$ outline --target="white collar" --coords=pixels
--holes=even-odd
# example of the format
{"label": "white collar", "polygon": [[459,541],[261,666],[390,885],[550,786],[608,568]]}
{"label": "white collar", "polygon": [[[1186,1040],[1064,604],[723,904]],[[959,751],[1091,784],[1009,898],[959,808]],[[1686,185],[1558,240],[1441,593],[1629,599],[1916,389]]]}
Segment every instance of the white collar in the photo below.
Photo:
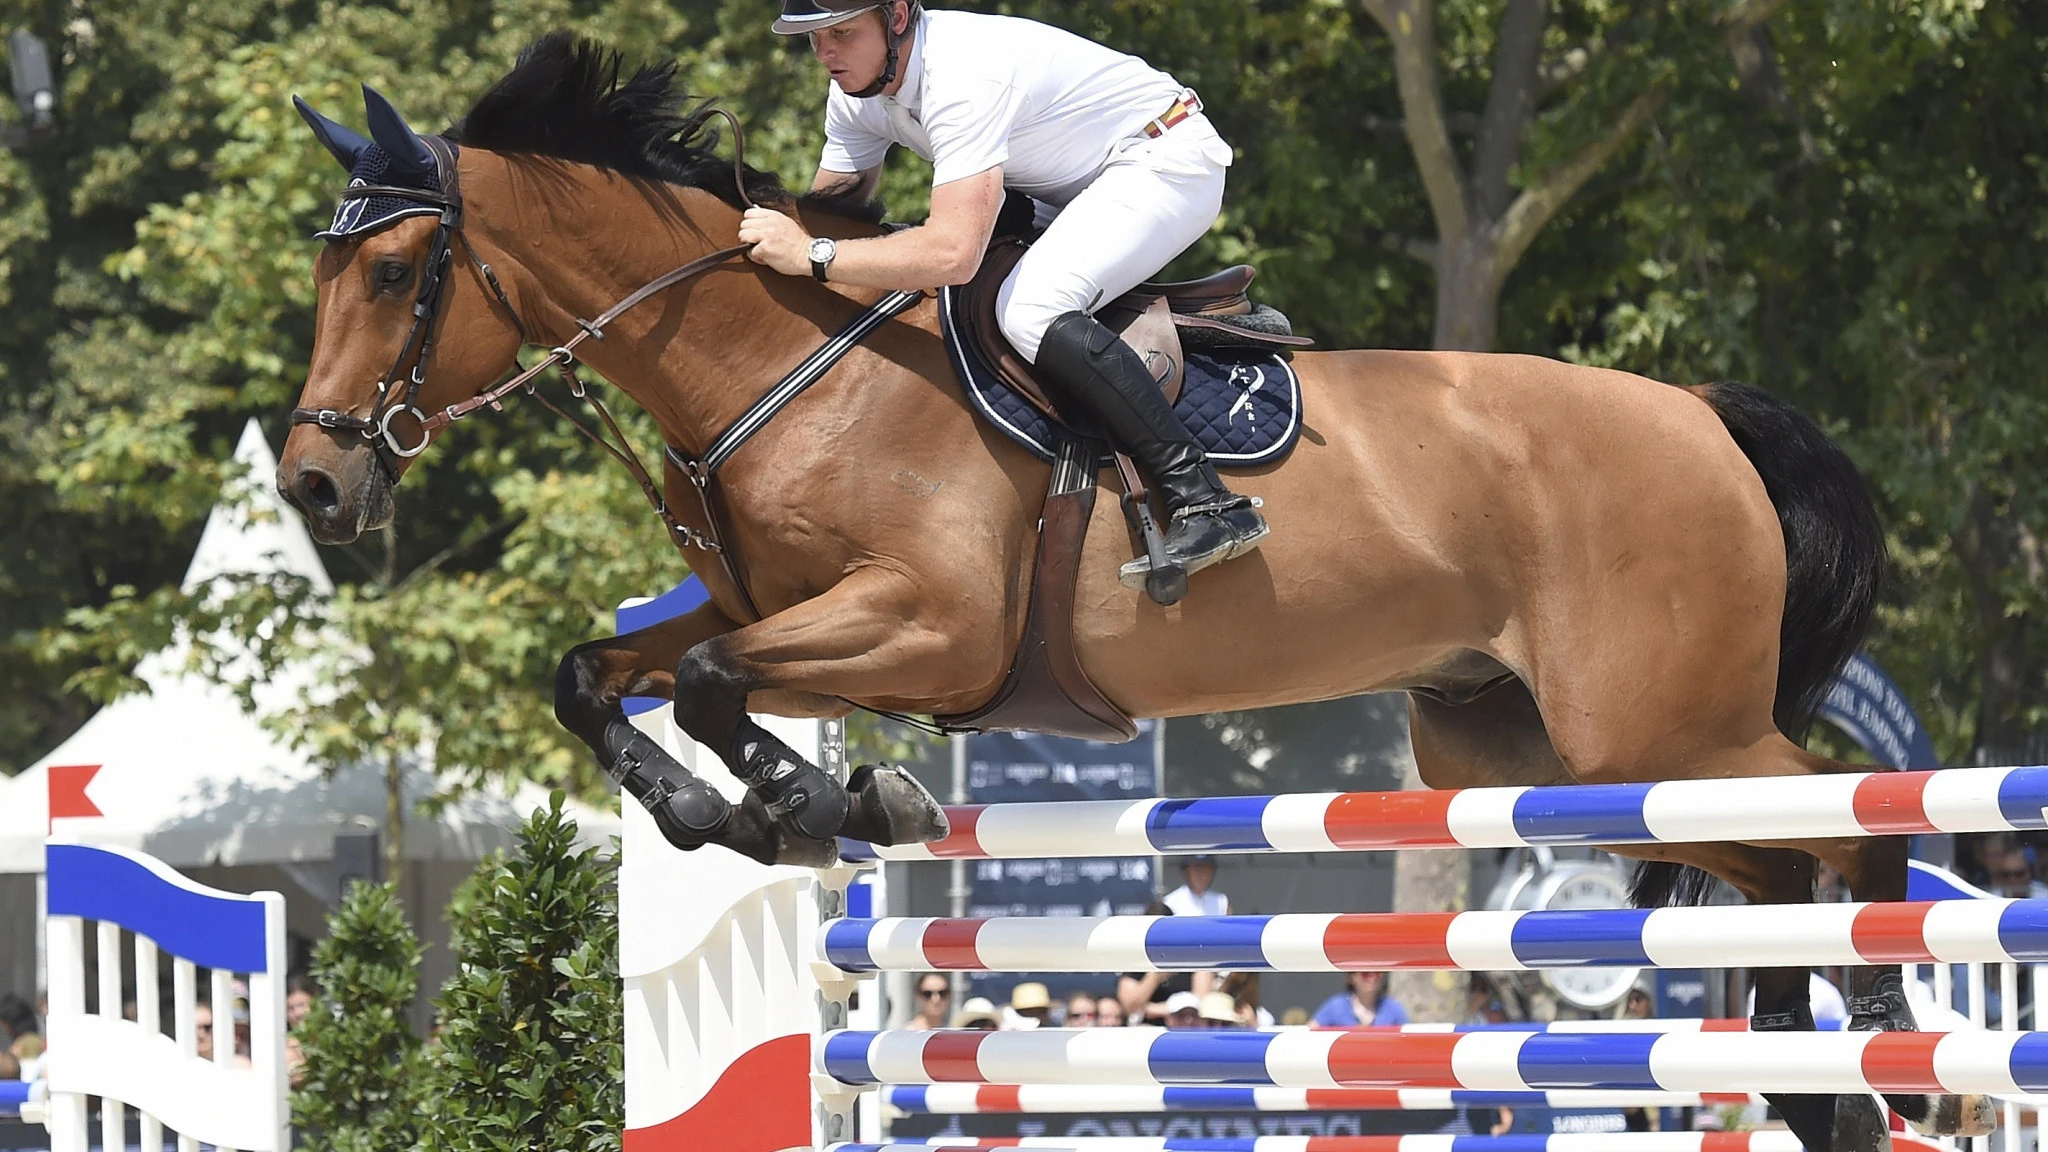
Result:
{"label": "white collar", "polygon": [[901,86],[895,95],[880,97],[915,113],[921,111],[922,56],[929,37],[930,11],[922,11],[906,59],[899,55],[899,67],[902,78]]}

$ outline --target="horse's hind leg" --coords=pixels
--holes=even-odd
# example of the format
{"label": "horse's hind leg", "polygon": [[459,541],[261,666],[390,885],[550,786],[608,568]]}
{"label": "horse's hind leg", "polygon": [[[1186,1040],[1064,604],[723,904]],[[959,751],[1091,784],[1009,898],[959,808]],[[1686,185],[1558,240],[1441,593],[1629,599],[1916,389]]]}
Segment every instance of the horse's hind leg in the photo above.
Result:
{"label": "horse's hind leg", "polygon": [[730,769],[768,809],[806,839],[823,842],[841,834],[882,844],[928,842],[950,831],[942,808],[914,778],[898,768],[858,768],[844,787],[752,721],[747,714],[748,698],[765,690],[900,701],[915,711],[921,702],[944,698],[943,685],[961,674],[963,646],[953,629],[922,625],[917,609],[919,597],[902,575],[879,567],[861,568],[824,594],[748,626],[706,639],[683,653],[675,672],[676,723],[693,738],[721,755]]}
{"label": "horse's hind leg", "polygon": [[[606,773],[649,812],[666,839],[677,848],[690,851],[705,844],[719,844],[764,863],[787,862],[831,863],[830,848],[806,841],[779,824],[760,801],[750,794],[738,805],[731,804],[714,786],[691,772],[627,719],[621,704],[626,696],[673,698],[673,671],[682,654],[707,638],[732,630],[737,626],[709,603],[689,613],[628,634],[579,645],[563,658],[557,672],[555,708],[559,723],[589,746]],[[784,708],[801,707],[803,701],[777,701]]]}
{"label": "horse's hind leg", "polygon": [[[1833,841],[1803,842],[1792,845],[1829,863],[1842,873],[1856,901],[1893,902],[1906,900],[1907,841],[1901,837],[1872,837]],[[1849,1029],[1861,1031],[1916,1031],[1918,1025],[1906,1000],[1903,973],[1896,967],[1861,966],[1849,969],[1849,986],[1845,991],[1850,1013]],[[1947,1136],[1987,1135],[1996,1125],[1996,1109],[1988,1095],[1960,1095],[1889,1095],[1884,1097],[1891,1108],[1924,1134]]]}

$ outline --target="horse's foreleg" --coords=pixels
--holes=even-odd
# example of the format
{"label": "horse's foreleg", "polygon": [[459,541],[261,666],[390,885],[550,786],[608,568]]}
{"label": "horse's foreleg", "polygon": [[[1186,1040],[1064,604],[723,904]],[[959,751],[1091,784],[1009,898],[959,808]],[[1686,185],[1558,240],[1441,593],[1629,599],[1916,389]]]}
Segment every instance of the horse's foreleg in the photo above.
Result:
{"label": "horse's foreleg", "polygon": [[887,697],[935,693],[936,686],[922,683],[949,666],[946,631],[916,625],[915,594],[900,574],[872,568],[859,571],[826,593],[752,625],[702,641],[681,656],[675,674],[675,721],[691,737],[720,754],[733,772],[779,821],[807,840],[823,842],[841,834],[884,844],[923,842],[943,837],[949,830],[940,805],[908,773],[896,768],[863,767],[843,786],[750,719],[746,707],[750,695],[769,690],[836,696],[859,694]]}
{"label": "horse's foreleg", "polygon": [[[673,670],[683,653],[710,637],[732,630],[737,625],[708,603],[693,611],[635,632],[578,646],[564,657],[557,672],[555,708],[558,721],[591,748],[604,772],[647,810],[669,843],[685,851],[716,843],[768,864],[787,854],[787,846],[772,817],[752,796],[735,807],[712,785],[691,772],[627,719],[621,703],[627,696],[673,697]],[[817,853],[817,863],[829,862],[829,853]]]}

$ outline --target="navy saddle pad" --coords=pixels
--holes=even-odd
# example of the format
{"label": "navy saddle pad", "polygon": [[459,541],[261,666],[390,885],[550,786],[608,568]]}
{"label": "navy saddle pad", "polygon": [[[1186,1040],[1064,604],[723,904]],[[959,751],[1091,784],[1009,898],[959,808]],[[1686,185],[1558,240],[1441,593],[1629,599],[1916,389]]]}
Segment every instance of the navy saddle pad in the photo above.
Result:
{"label": "navy saddle pad", "polygon": [[[1174,409],[1218,468],[1248,468],[1283,459],[1298,440],[1301,427],[1301,395],[1298,379],[1281,355],[1258,349],[1191,349],[1184,347],[1183,389]],[[948,286],[939,293],[941,325],[949,355],[973,405],[1002,432],[1046,462],[1054,460],[1057,432],[1051,420],[1002,380],[954,323],[957,290]]]}

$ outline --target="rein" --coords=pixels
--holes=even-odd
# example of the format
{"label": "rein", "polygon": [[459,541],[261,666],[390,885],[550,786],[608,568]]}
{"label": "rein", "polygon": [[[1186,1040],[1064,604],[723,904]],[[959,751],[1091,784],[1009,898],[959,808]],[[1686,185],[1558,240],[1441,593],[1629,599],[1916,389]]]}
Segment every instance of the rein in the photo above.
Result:
{"label": "rein", "polygon": [[[368,418],[333,409],[293,408],[289,422],[357,432],[369,441],[389,479],[396,484],[400,460],[420,455],[439,431],[485,407],[495,410],[522,389],[626,467],[680,548],[695,547],[718,556],[725,573],[756,620],[763,618],[729,548],[723,544],[711,484],[718,466],[865,334],[922,298],[918,292],[896,292],[863,314],[721,434],[701,461],[688,460],[670,448],[668,456],[698,490],[707,525],[702,533],[680,522],[606,405],[585,384],[576,369],[578,347],[588,339],[603,339],[605,329],[627,311],[663,291],[745,253],[749,246],[738,245],[711,252],[651,280],[591,320],[576,320],[579,331],[528,369],[515,368],[490,388],[429,415],[415,405],[434,350],[447,271],[458,243],[525,345],[533,342],[492,268],[475,254],[462,232],[462,209],[454,148],[442,137],[424,137],[446,192],[382,185],[347,187],[343,200],[381,196],[400,197],[441,207],[413,307],[413,323],[392,364],[377,384],[378,399]],[[595,432],[536,390],[536,378],[550,369],[558,370],[573,395],[594,407],[614,442]],[[744,135],[735,115],[714,107],[734,131],[734,175],[740,198],[750,207],[758,207],[745,191]],[[392,426],[401,415],[411,418],[419,427],[418,441],[408,447]],[[414,362],[401,393],[394,386],[408,358]]]}

